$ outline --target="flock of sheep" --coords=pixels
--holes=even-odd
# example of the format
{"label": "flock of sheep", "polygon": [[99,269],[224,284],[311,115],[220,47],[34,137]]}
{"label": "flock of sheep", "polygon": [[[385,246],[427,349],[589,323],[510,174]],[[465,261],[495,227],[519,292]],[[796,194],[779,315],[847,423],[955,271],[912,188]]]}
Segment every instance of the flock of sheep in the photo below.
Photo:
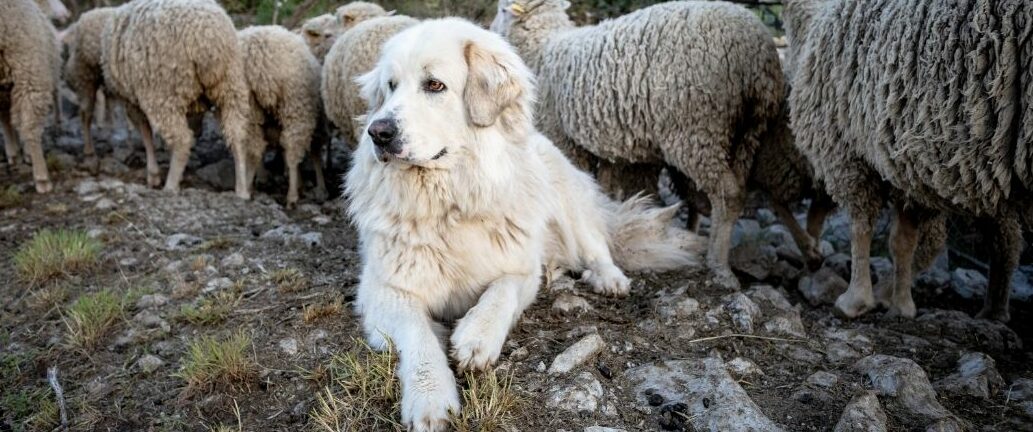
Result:
{"label": "flock of sheep", "polygon": [[[1021,223],[1033,221],[1033,6],[1027,1],[787,0],[784,15],[791,47],[783,67],[769,32],[749,10],[722,2],[669,2],[592,26],[577,28],[568,16],[566,0],[501,0],[492,29],[507,37],[538,77],[537,127],[615,196],[655,187],[660,169],[669,168],[677,192],[712,218],[707,262],[720,285],[739,287],[729,265],[730,235],[750,189],[765,191],[813,270],[822,263],[817,241],[826,215],[838,204],[851,215],[852,269],[849,290],[836,301],[836,311],[853,318],[882,303],[891,313],[913,318],[916,311],[910,292],[913,272],[925,268],[944,247],[947,213],[972,215],[995,243],[984,317],[1007,321],[1009,281],[1021,248]],[[42,151],[42,133],[61,74],[60,42],[69,48],[62,76],[78,95],[86,157],[95,154],[89,130],[97,91],[124,104],[129,121],[141,132],[147,154],[147,182],[156,188],[161,182],[151,134],[156,133],[166,142],[172,158],[163,187],[176,191],[194,140],[191,119],[213,107],[234,157],[237,195],[249,199],[256,169],[270,140],[283,147],[289,175],[288,206],[298,202],[298,166],[310,149],[317,161],[332,124],[353,141],[361,132],[366,107],[353,78],[371,69],[385,40],[419,21],[364,2],[351,2],[292,31],[274,25],[236,30],[225,11],[213,0],[135,0],[124,5],[87,11],[60,39],[43,11],[53,8],[54,0],[5,0],[0,3],[0,112],[9,164],[18,162],[18,137],[30,157],[38,193],[51,191]],[[890,243],[896,269],[893,291],[873,295],[868,259],[876,214],[889,204],[896,212]],[[806,198],[812,203],[803,227],[788,208]],[[320,163],[316,196],[326,196]]]}

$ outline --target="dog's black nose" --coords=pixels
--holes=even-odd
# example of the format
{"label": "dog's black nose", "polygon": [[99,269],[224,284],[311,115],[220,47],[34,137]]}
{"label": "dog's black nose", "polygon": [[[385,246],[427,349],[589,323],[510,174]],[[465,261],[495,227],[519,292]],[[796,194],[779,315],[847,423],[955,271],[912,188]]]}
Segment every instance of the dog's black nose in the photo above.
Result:
{"label": "dog's black nose", "polygon": [[387,147],[391,145],[398,133],[398,129],[396,121],[392,118],[382,118],[372,122],[368,128],[368,133],[376,145],[382,147]]}

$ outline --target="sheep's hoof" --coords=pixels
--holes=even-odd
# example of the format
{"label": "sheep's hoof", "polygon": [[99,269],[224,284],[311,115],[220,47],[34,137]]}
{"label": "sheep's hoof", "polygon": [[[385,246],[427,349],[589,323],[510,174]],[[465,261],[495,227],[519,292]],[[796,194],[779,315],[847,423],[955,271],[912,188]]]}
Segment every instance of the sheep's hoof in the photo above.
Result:
{"label": "sheep's hoof", "polygon": [[48,179],[44,179],[35,181],[35,186],[37,193],[43,194],[51,192],[53,189],[53,183]]}
{"label": "sheep's hoof", "polygon": [[913,301],[909,299],[908,301],[898,302],[901,304],[891,304],[887,305],[888,309],[887,313],[885,315],[886,318],[893,318],[900,317],[909,319],[913,319],[916,315],[916,307]]}
{"label": "sheep's hoof", "polygon": [[995,320],[1003,323],[1007,323],[1010,319],[1010,314],[1008,310],[1000,310],[996,308],[984,307],[976,316],[977,319]]}
{"label": "sheep's hoof", "polygon": [[95,176],[99,174],[99,158],[94,154],[84,156],[83,166],[89,171],[91,175]]}
{"label": "sheep's hoof", "polygon": [[147,183],[149,188],[157,189],[161,186],[162,180],[160,174],[154,173],[147,173]]}
{"label": "sheep's hoof", "polygon": [[740,283],[733,273],[729,270],[714,270],[715,274],[713,280],[714,284],[721,288],[731,291],[737,291],[741,289]]}
{"label": "sheep's hoof", "polygon": [[235,194],[238,198],[242,200],[249,201],[253,198],[251,192],[247,191],[242,192],[238,190]]}
{"label": "sheep's hoof", "polygon": [[288,199],[285,205],[286,209],[289,210],[293,210],[297,208],[297,199],[292,200]]}
{"label": "sheep's hoof", "polygon": [[859,295],[855,292],[861,290],[851,287],[844,293],[837,298],[834,307],[834,312],[839,316],[845,318],[855,318],[871,310],[874,306],[875,302],[870,289],[866,290],[868,295]]}

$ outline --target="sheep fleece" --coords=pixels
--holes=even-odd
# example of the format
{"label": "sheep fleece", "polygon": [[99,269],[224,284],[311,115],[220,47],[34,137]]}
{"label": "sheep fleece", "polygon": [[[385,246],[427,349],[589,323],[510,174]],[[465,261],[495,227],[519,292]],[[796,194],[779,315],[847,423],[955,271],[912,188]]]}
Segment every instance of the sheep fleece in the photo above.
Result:
{"label": "sheep fleece", "polygon": [[790,101],[798,145],[815,165],[818,176],[826,179],[834,196],[837,189],[849,188],[839,169],[847,164],[865,163],[888,183],[924,206],[990,216],[999,215],[1012,205],[1029,206],[1033,182],[1033,3],[1020,0],[963,0],[941,1],[913,0],[876,0],[867,2],[835,1],[815,9],[797,52],[794,91]]}

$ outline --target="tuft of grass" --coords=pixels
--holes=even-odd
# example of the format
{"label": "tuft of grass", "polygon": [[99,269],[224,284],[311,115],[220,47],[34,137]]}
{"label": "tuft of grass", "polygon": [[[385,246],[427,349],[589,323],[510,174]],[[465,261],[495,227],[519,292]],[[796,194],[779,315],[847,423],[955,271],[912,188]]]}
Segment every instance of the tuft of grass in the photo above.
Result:
{"label": "tuft of grass", "polygon": [[24,197],[15,185],[9,185],[7,188],[0,190],[0,210],[10,208],[22,206],[25,202]]}
{"label": "tuft of grass", "polygon": [[205,242],[199,247],[199,251],[210,251],[223,250],[227,249],[234,244],[234,241],[230,239],[225,237],[220,236]]}
{"label": "tuft of grass", "polygon": [[237,294],[229,291],[222,291],[211,297],[204,298],[199,302],[197,306],[191,305],[183,305],[180,310],[180,318],[185,321],[198,326],[219,324],[227,319],[237,304],[240,298]]}
{"label": "tuft of grass", "polygon": [[196,255],[191,261],[190,265],[191,269],[195,272],[201,272],[205,270],[210,263],[210,257],[206,255]]}
{"label": "tuft of grass", "polygon": [[66,302],[69,298],[69,292],[68,287],[63,284],[55,284],[34,291],[28,298],[28,305],[31,310],[38,312],[46,312]]}
{"label": "tuft of grass", "polygon": [[87,270],[95,266],[102,246],[100,242],[87,236],[85,232],[77,230],[66,230],[62,229],[54,230],[45,229],[36,233],[32,239],[22,245],[14,257],[15,267],[22,278],[32,284],[42,283],[60,276]]}
{"label": "tuft of grass", "polygon": [[56,155],[52,154],[48,154],[45,158],[45,164],[49,172],[58,173],[66,168],[64,164]]}
{"label": "tuft of grass", "polygon": [[251,383],[256,379],[259,365],[247,354],[253,344],[250,336],[241,331],[223,340],[219,340],[209,336],[203,336],[190,343],[180,371],[175,375],[186,382],[185,393],[206,392],[218,389],[240,390],[249,388]]}
{"label": "tuft of grass", "polygon": [[170,281],[173,284],[172,297],[176,299],[187,299],[195,297],[201,290],[200,284],[196,281],[187,281],[177,278]]}
{"label": "tuft of grass", "polygon": [[[469,373],[465,375],[466,386],[462,391],[462,408],[459,413],[450,416],[450,422],[453,429],[458,432],[507,430],[514,420],[512,412],[525,402],[512,388],[512,372],[506,373],[495,370],[490,370],[479,374]],[[500,373],[505,374],[500,377]]]}
{"label": "tuft of grass", "polygon": [[271,273],[269,279],[276,284],[279,292],[284,293],[292,293],[300,291],[308,287],[309,281],[300,270],[293,268],[284,268]]}
{"label": "tuft of grass", "polygon": [[324,318],[341,315],[344,308],[344,302],[340,295],[334,295],[329,302],[308,305],[304,306],[302,313],[303,320],[306,324],[310,324]]}
{"label": "tuft of grass", "polygon": [[67,204],[63,203],[52,203],[45,206],[44,211],[47,215],[58,216],[66,214],[69,212],[69,208]]}
{"label": "tuft of grass", "polygon": [[342,355],[335,355],[322,373],[328,374],[330,382],[317,397],[316,405],[310,413],[310,419],[318,430],[330,432],[380,430],[403,431],[404,427],[399,423],[400,413],[400,387],[395,374],[397,359],[392,347],[382,352],[378,352],[361,340],[354,340],[359,348]]}
{"label": "tuft of grass", "polygon": [[122,299],[109,290],[105,290],[95,293],[81,295],[66,311],[63,319],[66,329],[66,341],[70,346],[91,351],[104,337],[108,335],[121,318],[124,306]]}

